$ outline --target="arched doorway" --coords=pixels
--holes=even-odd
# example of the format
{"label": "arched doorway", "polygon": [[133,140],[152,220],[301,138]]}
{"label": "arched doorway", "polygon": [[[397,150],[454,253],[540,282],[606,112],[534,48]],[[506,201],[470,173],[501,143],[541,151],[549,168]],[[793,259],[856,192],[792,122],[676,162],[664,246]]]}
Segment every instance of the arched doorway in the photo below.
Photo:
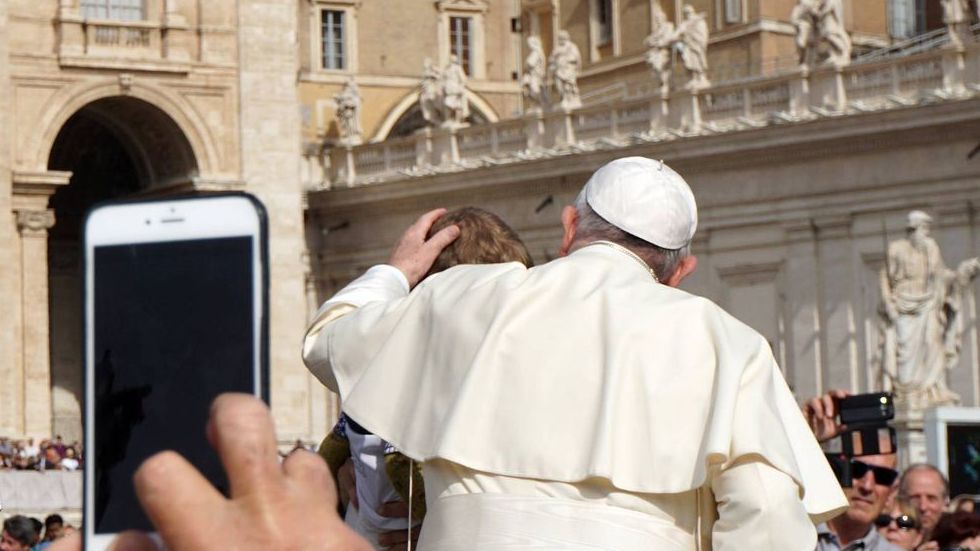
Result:
{"label": "arched doorway", "polygon": [[57,190],[50,198],[49,206],[55,213],[55,223],[48,233],[48,274],[52,400],[52,431],[69,442],[81,438],[81,408],[83,388],[83,356],[81,274],[81,230],[84,214],[92,205],[109,199],[155,193],[166,193],[167,189],[190,182],[197,174],[198,166],[190,144],[175,122],[161,109],[143,100],[125,96],[100,99],[86,105],[70,117],[61,128],[52,146],[48,161],[48,170],[70,171],[72,175],[68,185]]}

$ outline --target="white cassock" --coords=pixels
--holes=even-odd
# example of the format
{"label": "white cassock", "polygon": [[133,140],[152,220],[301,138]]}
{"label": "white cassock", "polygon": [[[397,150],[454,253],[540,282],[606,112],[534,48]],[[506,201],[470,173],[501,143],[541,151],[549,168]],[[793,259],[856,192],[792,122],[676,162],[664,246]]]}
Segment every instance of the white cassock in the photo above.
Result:
{"label": "white cassock", "polygon": [[848,503],[790,392],[764,338],[708,300],[655,282],[643,265],[617,249],[596,244],[530,270],[517,263],[456,267],[426,279],[410,294],[403,275],[391,266],[376,266],[324,304],[304,343],[304,361],[323,383],[340,394],[346,413],[423,464],[428,511],[418,549],[427,550],[557,549],[635,551],[728,550],[813,550],[816,539],[814,524],[842,512]]}

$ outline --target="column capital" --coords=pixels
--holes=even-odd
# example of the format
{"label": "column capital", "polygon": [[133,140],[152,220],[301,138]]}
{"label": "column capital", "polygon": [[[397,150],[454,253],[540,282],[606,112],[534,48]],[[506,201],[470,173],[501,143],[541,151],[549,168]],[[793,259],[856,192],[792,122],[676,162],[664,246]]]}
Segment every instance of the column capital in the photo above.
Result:
{"label": "column capital", "polygon": [[40,210],[26,209],[19,209],[14,211],[16,216],[16,221],[18,230],[22,237],[46,237],[48,230],[55,224],[55,216],[53,210],[49,209]]}

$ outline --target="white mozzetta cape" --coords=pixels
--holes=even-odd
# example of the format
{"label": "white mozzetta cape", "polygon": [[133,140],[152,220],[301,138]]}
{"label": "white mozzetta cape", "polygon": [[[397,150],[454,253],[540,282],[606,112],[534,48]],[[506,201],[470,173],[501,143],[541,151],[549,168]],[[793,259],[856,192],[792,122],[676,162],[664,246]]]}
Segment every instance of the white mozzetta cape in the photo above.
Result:
{"label": "white mozzetta cape", "polygon": [[531,269],[515,264],[456,267],[423,281],[408,297],[368,304],[352,312],[349,305],[328,301],[303,345],[306,364],[321,381],[341,395],[346,413],[417,460],[441,458],[482,472],[571,483],[599,476],[627,492],[678,493],[702,487],[710,473],[728,467],[739,459],[761,459],[796,481],[803,504],[816,522],[840,511],[847,503],[763,338],[710,301],[654,282],[647,271],[628,256],[605,246],[587,246],[565,257]]}

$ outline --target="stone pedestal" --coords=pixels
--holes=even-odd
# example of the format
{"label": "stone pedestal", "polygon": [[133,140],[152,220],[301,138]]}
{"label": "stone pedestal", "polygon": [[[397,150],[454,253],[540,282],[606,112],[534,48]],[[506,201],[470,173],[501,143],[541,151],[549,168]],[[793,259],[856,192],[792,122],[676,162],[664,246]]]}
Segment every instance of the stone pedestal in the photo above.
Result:
{"label": "stone pedestal", "polygon": [[669,104],[670,97],[668,91],[662,90],[657,98],[651,99],[650,110],[650,133],[657,134],[663,132],[668,128]]}
{"label": "stone pedestal", "polygon": [[803,117],[810,114],[809,109],[811,105],[809,75],[809,70],[804,66],[800,68],[799,77],[790,82],[790,113],[795,117]]}
{"label": "stone pedestal", "polygon": [[431,127],[426,126],[420,129],[415,132],[416,146],[416,167],[422,167],[427,166],[432,164],[433,154],[433,143],[432,136],[433,132]]}
{"label": "stone pedestal", "polygon": [[897,402],[895,418],[891,424],[896,429],[899,465],[902,469],[913,463],[927,462],[927,450],[924,432],[924,419],[922,411],[911,409]]}
{"label": "stone pedestal", "polygon": [[546,148],[546,129],[543,115],[540,110],[525,115],[525,132],[527,139],[527,150],[532,151],[537,151]]}
{"label": "stone pedestal", "polygon": [[847,106],[847,99],[843,79],[843,70],[839,66],[815,73],[809,82],[812,87],[810,98],[813,106],[839,113],[844,112]]}
{"label": "stone pedestal", "polygon": [[552,126],[551,132],[555,146],[570,146],[576,144],[576,139],[574,127],[573,114],[571,110],[563,107],[559,107],[550,122]]}
{"label": "stone pedestal", "polygon": [[457,164],[460,160],[457,131],[460,128],[456,125],[446,125],[438,132],[433,135],[432,148],[434,164],[443,165]]}
{"label": "stone pedestal", "polygon": [[965,82],[966,68],[965,52],[962,48],[958,48],[944,52],[942,61],[943,73],[943,88],[944,92],[954,95],[959,95],[966,92]]}

